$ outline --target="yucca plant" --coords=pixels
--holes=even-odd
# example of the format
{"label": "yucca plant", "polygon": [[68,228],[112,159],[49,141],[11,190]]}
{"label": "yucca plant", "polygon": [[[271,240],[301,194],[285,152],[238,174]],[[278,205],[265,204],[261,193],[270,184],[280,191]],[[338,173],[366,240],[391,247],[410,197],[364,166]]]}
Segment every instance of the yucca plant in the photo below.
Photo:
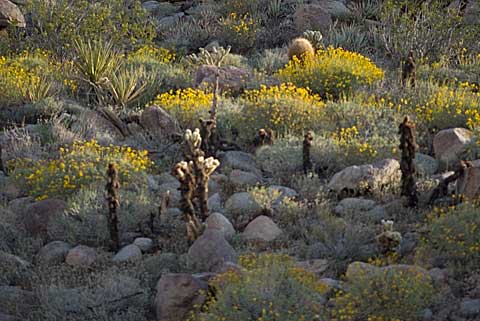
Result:
{"label": "yucca plant", "polygon": [[111,103],[116,106],[126,107],[128,105],[142,97],[142,95],[146,92],[153,81],[153,77],[150,77],[145,71],[143,67],[138,68],[130,67],[123,67],[116,72],[111,74],[111,76],[101,85],[107,90],[108,96],[111,100]]}
{"label": "yucca plant", "polygon": [[111,77],[112,74],[115,73],[121,64],[121,56],[113,47],[113,42],[89,41],[75,41],[75,47],[77,58],[74,65],[80,79],[88,85],[89,89],[87,95],[93,89],[97,94],[100,84],[105,82],[105,78]]}
{"label": "yucca plant", "polygon": [[37,102],[43,99],[54,95],[52,87],[52,80],[44,76],[39,77],[34,77],[29,79],[25,86],[21,89],[23,93],[24,98],[29,102]]}

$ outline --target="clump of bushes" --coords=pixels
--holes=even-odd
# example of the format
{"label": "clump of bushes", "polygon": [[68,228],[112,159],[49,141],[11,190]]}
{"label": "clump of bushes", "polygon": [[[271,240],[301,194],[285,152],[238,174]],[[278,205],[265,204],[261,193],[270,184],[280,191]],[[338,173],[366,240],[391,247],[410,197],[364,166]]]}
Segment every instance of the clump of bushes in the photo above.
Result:
{"label": "clump of bushes", "polygon": [[75,142],[71,148],[60,148],[59,157],[51,160],[43,160],[35,161],[27,159],[14,160],[9,163],[9,167],[13,167],[13,175],[27,191],[29,195],[33,196],[38,200],[54,197],[67,197],[82,188],[106,180],[106,169],[109,163],[115,163],[119,171],[120,183],[137,181],[148,171],[152,164],[148,157],[148,152],[135,150],[130,147],[122,146],[101,146],[94,140],[84,142],[82,141]]}
{"label": "clump of bushes", "polygon": [[378,67],[366,57],[354,52],[347,51],[341,48],[328,47],[327,49],[317,51],[315,55],[309,59],[302,61],[298,58],[291,60],[287,66],[278,72],[278,77],[283,81],[290,82],[299,87],[310,88],[312,91],[325,97],[338,97],[349,94],[354,90],[363,85],[370,85],[377,81],[383,79],[384,73],[382,69]]}
{"label": "clump of bushes", "polygon": [[215,277],[210,283],[216,290],[216,296],[209,299],[204,308],[204,312],[197,315],[193,313],[187,320],[200,320],[204,321],[215,320],[283,320],[327,320],[324,306],[324,296],[328,290],[327,286],[317,280],[315,275],[295,266],[293,259],[285,255],[277,254],[265,254],[259,255],[251,254],[240,257],[240,265],[244,268],[240,271],[230,270]]}
{"label": "clump of bushes", "polygon": [[157,105],[163,108],[174,116],[178,120],[180,124],[186,128],[193,128],[198,127],[198,120],[203,117],[207,117],[212,105],[213,95],[212,93],[208,93],[199,89],[188,88],[184,89],[179,89],[175,91],[171,90],[158,95],[149,105]]}
{"label": "clump of bushes", "polygon": [[310,129],[315,128],[322,117],[325,105],[319,96],[313,93],[308,89],[297,87],[289,82],[283,84],[269,87],[263,86],[259,89],[245,91],[243,98],[242,124],[241,128],[249,131],[253,135],[260,128],[269,128],[281,134],[294,133],[300,133],[306,128]]}
{"label": "clump of bushes", "polygon": [[461,274],[476,268],[480,262],[480,233],[478,232],[480,227],[480,219],[477,206],[470,204],[465,204],[457,208],[445,210],[441,209],[437,209],[428,216],[426,226],[427,234],[421,238],[419,247],[417,249],[417,260],[427,265],[436,261],[441,262],[456,272]]}
{"label": "clump of bushes", "polygon": [[377,270],[364,269],[360,267],[358,272],[356,272],[354,277],[350,278],[345,291],[338,291],[335,300],[335,306],[332,312],[332,321],[344,320],[348,321],[361,320],[383,321],[384,320],[396,321],[403,320],[422,320],[422,310],[426,309],[433,301],[433,286],[429,277],[413,269],[409,270],[390,268],[374,268]]}

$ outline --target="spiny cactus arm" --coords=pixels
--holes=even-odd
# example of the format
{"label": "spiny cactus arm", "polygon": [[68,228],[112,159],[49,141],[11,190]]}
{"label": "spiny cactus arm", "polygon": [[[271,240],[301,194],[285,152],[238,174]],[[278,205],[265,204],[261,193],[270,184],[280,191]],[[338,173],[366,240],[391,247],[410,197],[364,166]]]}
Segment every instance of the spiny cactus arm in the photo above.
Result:
{"label": "spiny cactus arm", "polygon": [[117,209],[120,207],[119,192],[120,185],[118,179],[118,172],[116,168],[115,164],[111,163],[108,165],[107,176],[107,181],[106,188],[108,205],[109,211],[107,219],[110,232],[111,245],[111,249],[115,251],[119,249],[118,220]]}

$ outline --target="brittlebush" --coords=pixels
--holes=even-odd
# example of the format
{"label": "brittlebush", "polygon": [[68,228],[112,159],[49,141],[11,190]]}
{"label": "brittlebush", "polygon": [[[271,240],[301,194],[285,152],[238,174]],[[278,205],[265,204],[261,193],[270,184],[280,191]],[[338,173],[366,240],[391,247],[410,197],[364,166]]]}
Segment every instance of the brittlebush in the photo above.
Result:
{"label": "brittlebush", "polygon": [[147,151],[140,151],[124,146],[101,146],[94,140],[83,142],[75,142],[71,148],[60,148],[58,159],[34,161],[26,159],[15,160],[8,165],[13,168],[13,175],[27,191],[29,195],[34,197],[38,200],[54,197],[66,197],[85,187],[106,181],[106,170],[109,163],[115,163],[117,167],[121,184],[140,181],[143,173],[147,172],[152,165]]}
{"label": "brittlebush", "polygon": [[378,67],[368,58],[358,53],[345,50],[341,48],[328,47],[327,49],[317,51],[315,55],[303,61],[293,58],[283,69],[278,72],[278,77],[283,81],[292,83],[299,87],[309,88],[314,92],[324,97],[330,97],[337,98],[342,96],[351,94],[353,90],[365,85],[370,85],[384,78],[384,73],[382,69]]}

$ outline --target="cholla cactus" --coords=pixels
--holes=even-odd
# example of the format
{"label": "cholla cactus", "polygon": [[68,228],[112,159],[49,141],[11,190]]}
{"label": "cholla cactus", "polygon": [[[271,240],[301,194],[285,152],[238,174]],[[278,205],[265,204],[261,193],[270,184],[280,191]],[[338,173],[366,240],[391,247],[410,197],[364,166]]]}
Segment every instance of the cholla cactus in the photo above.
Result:
{"label": "cholla cactus", "polygon": [[393,230],[393,226],[394,222],[391,220],[381,220],[382,228],[382,233],[377,236],[377,240],[382,248],[382,252],[386,255],[393,253],[400,243],[402,239],[401,233]]}
{"label": "cholla cactus", "polygon": [[312,45],[316,50],[323,48],[323,44],[322,39],[323,41],[323,36],[321,32],[320,31],[308,30],[303,33],[303,38],[307,39]]}
{"label": "cholla cactus", "polygon": [[110,163],[108,166],[107,175],[108,179],[105,187],[107,194],[106,200],[107,199],[109,211],[107,219],[110,233],[111,249],[115,251],[119,249],[118,220],[117,210],[120,206],[119,193],[119,189],[120,185],[118,179],[118,172],[114,164]]}
{"label": "cholla cactus", "polygon": [[199,237],[204,228],[196,214],[195,200],[197,200],[201,221],[205,221],[209,214],[208,203],[208,183],[211,175],[220,164],[218,160],[212,157],[205,158],[204,153],[200,148],[202,140],[198,127],[195,131],[187,130],[185,136],[187,148],[185,154],[187,161],[182,161],[176,164],[173,170],[173,174],[181,184],[179,189],[182,196],[181,209],[184,213],[187,226],[188,239],[192,241]]}
{"label": "cholla cactus", "polygon": [[193,54],[188,57],[189,61],[194,64],[203,65],[212,65],[220,68],[223,62],[230,52],[231,48],[230,45],[226,48],[214,46],[211,51],[207,50],[204,48],[199,48],[200,54]]}

